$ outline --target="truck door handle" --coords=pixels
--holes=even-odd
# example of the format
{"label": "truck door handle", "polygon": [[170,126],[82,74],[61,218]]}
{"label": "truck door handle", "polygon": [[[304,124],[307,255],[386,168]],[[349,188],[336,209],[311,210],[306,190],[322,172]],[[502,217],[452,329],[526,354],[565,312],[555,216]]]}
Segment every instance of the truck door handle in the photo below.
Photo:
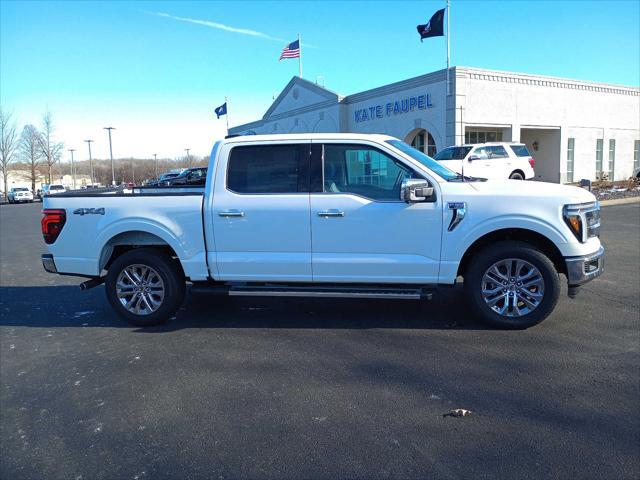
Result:
{"label": "truck door handle", "polygon": [[317,212],[317,215],[321,217],[342,217],[346,216],[344,211],[340,211],[336,209],[333,209],[329,210],[321,211]]}
{"label": "truck door handle", "polygon": [[233,209],[235,210],[229,210],[217,212],[220,217],[244,217],[244,212],[237,210]]}

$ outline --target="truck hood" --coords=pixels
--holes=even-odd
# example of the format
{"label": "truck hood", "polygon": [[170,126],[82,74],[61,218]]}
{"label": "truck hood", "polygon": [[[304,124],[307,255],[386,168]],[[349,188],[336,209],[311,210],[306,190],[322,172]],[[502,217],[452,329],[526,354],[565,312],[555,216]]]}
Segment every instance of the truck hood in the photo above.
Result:
{"label": "truck hood", "polygon": [[468,185],[480,194],[513,199],[534,199],[538,198],[548,200],[557,200],[557,202],[563,204],[592,202],[596,200],[595,196],[587,190],[578,187],[545,182],[514,180],[490,180],[483,182],[469,182]]}

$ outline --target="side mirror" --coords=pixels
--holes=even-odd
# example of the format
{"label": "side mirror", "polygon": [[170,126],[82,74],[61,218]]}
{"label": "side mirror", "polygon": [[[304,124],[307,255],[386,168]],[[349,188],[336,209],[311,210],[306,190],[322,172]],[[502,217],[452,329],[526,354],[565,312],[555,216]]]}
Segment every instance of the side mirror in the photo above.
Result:
{"label": "side mirror", "polygon": [[468,159],[469,162],[478,160],[482,159],[479,157],[481,156],[475,155],[471,155]]}
{"label": "side mirror", "polygon": [[431,200],[433,196],[434,187],[430,187],[427,181],[422,179],[407,179],[402,182],[400,196],[401,200],[408,203],[423,202]]}

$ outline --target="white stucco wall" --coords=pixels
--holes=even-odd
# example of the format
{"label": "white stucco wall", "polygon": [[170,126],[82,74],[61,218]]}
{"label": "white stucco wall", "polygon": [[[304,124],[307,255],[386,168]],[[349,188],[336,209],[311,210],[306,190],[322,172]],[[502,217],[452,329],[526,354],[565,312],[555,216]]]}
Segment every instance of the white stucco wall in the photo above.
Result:
{"label": "white stucco wall", "polygon": [[558,181],[566,181],[567,163],[567,144],[569,138],[575,138],[574,171],[574,181],[584,178],[595,179],[596,138],[603,138],[605,147],[603,170],[608,170],[608,145],[611,138],[616,139],[615,180],[627,179],[632,173],[634,140],[640,139],[640,98],[639,89],[635,88],[539,76],[465,68],[456,68],[456,102],[458,107],[462,106],[465,126],[477,124],[506,126],[511,129],[512,140],[519,141],[521,128],[531,129],[537,127],[560,127],[560,148],[556,153],[560,168]]}

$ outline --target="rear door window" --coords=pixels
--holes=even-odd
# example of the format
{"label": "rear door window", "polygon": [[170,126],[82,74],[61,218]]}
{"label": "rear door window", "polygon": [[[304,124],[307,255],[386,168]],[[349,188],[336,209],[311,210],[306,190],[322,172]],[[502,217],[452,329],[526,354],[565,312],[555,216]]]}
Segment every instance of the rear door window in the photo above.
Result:
{"label": "rear door window", "polygon": [[194,170],[189,173],[188,178],[189,183],[196,184],[204,184],[206,180],[206,169],[196,169],[198,170]]}
{"label": "rear door window", "polygon": [[493,159],[508,158],[508,154],[503,146],[486,146],[482,148],[488,159]]}
{"label": "rear door window", "polygon": [[227,188],[233,192],[247,194],[280,194],[308,192],[308,177],[309,149],[308,145],[294,144],[290,145],[270,145],[242,146],[234,147],[231,151],[227,175]]}
{"label": "rear door window", "polygon": [[527,145],[511,145],[510,147],[513,151],[516,156],[521,157],[530,157],[531,155],[526,146]]}

